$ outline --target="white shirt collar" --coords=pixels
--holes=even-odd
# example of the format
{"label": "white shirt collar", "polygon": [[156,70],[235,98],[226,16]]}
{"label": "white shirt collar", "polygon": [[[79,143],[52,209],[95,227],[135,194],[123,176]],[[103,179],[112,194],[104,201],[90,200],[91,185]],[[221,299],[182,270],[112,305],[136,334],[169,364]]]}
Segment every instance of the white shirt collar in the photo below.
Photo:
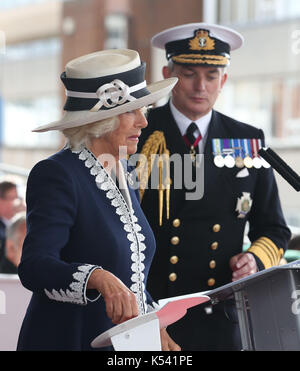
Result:
{"label": "white shirt collar", "polygon": [[[171,98],[170,102],[170,106],[171,112],[177,124],[182,136],[184,136],[188,127],[192,121],[180,112],[174,105]],[[204,139],[206,135],[208,130],[209,124],[211,120],[212,114],[212,109],[209,113],[195,121],[194,121],[198,127],[200,132],[202,136]]]}

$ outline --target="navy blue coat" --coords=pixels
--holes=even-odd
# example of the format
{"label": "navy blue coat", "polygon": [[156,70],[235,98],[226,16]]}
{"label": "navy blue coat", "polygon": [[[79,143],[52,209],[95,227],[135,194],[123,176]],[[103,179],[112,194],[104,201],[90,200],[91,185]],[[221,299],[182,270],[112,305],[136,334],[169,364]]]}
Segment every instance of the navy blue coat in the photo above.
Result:
{"label": "navy blue coat", "polygon": [[27,186],[27,235],[24,242],[22,259],[19,268],[19,275],[23,285],[33,293],[20,333],[18,345],[18,350],[90,350],[90,343],[95,337],[113,326],[106,314],[104,300],[96,291],[86,289],[88,279],[93,270],[100,266],[116,275],[121,281],[135,293],[141,314],[147,312],[152,300],[145,290],[145,284],[155,248],[155,240],[151,229],[139,205],[138,193],[129,187],[132,204],[132,213],[119,189],[92,154],[84,148],[76,153],[68,149],[64,149],[48,159],[40,162],[31,170]]}

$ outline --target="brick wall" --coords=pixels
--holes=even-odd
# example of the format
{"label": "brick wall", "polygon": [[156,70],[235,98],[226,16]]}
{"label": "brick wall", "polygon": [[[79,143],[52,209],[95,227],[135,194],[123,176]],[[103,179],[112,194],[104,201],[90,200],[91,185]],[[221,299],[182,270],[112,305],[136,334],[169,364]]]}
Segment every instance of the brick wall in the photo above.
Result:
{"label": "brick wall", "polygon": [[[127,14],[129,18],[129,43],[128,47],[139,51],[142,60],[146,62],[149,67],[151,63],[151,55],[150,40],[154,34],[167,28],[186,23],[197,22],[201,21],[202,17],[202,0],[76,0],[64,3],[63,16],[63,22],[69,17],[73,18],[75,25],[75,30],[73,34],[67,35],[62,32],[63,49],[62,58],[62,68],[70,60],[78,56],[99,50],[103,48],[105,38],[104,29],[104,19],[105,15],[113,12],[119,12]],[[150,71],[148,67],[146,77],[149,82],[151,80]]]}

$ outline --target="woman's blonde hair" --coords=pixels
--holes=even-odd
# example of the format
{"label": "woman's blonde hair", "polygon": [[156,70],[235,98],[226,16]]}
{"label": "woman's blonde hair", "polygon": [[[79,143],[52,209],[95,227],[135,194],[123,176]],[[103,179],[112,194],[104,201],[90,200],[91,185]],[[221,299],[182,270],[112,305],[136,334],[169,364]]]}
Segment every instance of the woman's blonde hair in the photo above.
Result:
{"label": "woman's blonde hair", "polygon": [[71,149],[75,150],[79,149],[82,145],[87,146],[90,139],[93,138],[98,138],[110,132],[114,131],[118,127],[120,122],[118,115],[110,118],[99,121],[94,123],[88,124],[82,126],[70,128],[61,131],[67,139],[67,143]]}

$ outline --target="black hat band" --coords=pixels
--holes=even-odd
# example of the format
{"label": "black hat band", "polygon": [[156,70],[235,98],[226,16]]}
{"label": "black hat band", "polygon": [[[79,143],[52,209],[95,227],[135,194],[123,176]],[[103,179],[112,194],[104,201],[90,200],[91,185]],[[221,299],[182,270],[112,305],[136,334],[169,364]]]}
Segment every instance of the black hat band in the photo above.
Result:
{"label": "black hat band", "polygon": [[210,36],[209,31],[204,29],[199,29],[194,31],[194,37],[185,39],[168,42],[165,46],[167,59],[172,59],[175,63],[186,64],[208,64],[220,66],[225,66],[229,64],[230,56],[230,46],[229,44],[218,39]]}
{"label": "black hat band", "polygon": [[60,76],[66,88],[67,100],[64,107],[64,110],[69,111],[74,111],[89,110],[94,112],[100,110],[107,110],[150,94],[146,87],[146,81],[144,80],[145,72],[145,63],[142,63],[140,66],[132,70],[117,74],[96,78],[83,79],[77,78],[67,78],[65,72]]}

